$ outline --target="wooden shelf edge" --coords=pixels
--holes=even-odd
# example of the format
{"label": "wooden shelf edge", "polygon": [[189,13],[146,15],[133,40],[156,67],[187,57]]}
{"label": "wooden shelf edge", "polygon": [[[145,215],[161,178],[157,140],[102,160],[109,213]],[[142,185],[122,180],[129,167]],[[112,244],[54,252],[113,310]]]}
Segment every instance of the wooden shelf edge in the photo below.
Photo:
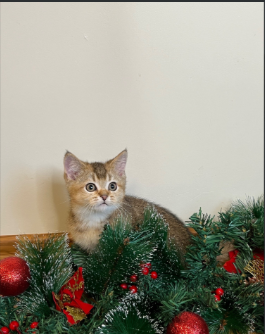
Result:
{"label": "wooden shelf edge", "polygon": [[21,236],[23,237],[27,237],[31,240],[33,240],[36,236],[40,238],[42,241],[42,239],[46,239],[49,235],[53,235],[58,234],[56,235],[61,235],[68,232],[60,232],[56,233],[51,233],[35,234],[31,234],[11,235],[4,235],[0,236],[0,260],[10,256],[15,256],[16,251],[15,244],[17,241],[17,237]]}
{"label": "wooden shelf edge", "polygon": [[[35,234],[31,234],[11,235],[6,235],[0,236],[0,260],[10,256],[15,256],[16,248],[15,249],[15,244],[17,241],[17,237],[20,236],[24,237],[23,236],[27,237],[31,240],[33,240],[37,235],[40,239],[44,239],[48,237],[48,235],[52,235],[56,234],[61,235],[68,232],[59,232],[55,233],[51,233]],[[189,228],[190,231],[194,236],[196,233],[195,229]],[[69,239],[71,243],[71,238],[69,235]]]}

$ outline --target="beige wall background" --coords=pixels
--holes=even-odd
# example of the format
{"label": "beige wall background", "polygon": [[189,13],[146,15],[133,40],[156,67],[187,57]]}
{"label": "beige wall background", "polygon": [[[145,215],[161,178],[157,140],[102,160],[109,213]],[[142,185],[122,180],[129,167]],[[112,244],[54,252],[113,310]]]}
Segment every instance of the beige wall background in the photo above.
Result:
{"label": "beige wall background", "polygon": [[68,201],[63,178],[63,157],[66,149],[86,161],[104,161],[114,157],[127,146],[129,155],[127,167],[128,193],[149,199],[168,208],[185,221],[201,207],[205,213],[216,214],[221,208],[226,209],[234,199],[263,195],[263,2],[175,2],[171,3],[109,2],[20,2],[4,2],[1,6],[1,235],[67,231]]}

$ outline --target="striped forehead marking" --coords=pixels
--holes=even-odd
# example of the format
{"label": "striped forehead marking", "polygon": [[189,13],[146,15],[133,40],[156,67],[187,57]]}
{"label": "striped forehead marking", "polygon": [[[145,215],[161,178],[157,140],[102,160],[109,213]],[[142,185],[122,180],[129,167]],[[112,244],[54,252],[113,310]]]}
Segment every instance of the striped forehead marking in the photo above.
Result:
{"label": "striped forehead marking", "polygon": [[104,164],[103,163],[99,163],[95,162],[96,163],[91,163],[91,165],[93,169],[93,171],[96,175],[98,179],[102,179],[103,178],[105,179],[107,175],[107,171]]}

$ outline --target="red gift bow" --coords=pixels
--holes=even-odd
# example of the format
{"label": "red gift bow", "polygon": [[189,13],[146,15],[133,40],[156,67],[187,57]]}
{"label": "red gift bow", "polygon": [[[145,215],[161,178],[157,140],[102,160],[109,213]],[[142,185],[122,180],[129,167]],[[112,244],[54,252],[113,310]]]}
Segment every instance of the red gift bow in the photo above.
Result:
{"label": "red gift bow", "polygon": [[[229,260],[222,266],[226,269],[225,270],[231,273],[237,273],[237,271],[233,263],[235,262],[236,257],[239,252],[237,249],[233,251],[228,252],[230,260]],[[253,251],[253,258],[256,259],[261,259],[263,262],[264,260],[264,255],[263,250],[257,249]],[[238,270],[240,273],[242,272],[238,269]]]}
{"label": "red gift bow", "polygon": [[75,274],[71,277],[69,281],[61,288],[58,295],[52,292],[54,302],[58,311],[62,311],[66,316],[69,323],[71,324],[75,324],[80,321],[84,319],[94,306],[87,303],[81,301],[81,297],[83,293],[84,289],[84,280],[82,274],[82,267],[79,267]]}
{"label": "red gift bow", "polygon": [[225,270],[231,273],[238,273],[236,272],[242,273],[241,272],[238,268],[238,272],[236,269],[236,268],[233,263],[235,262],[236,257],[239,252],[237,249],[233,251],[231,251],[228,253],[230,260],[227,261],[223,266]]}

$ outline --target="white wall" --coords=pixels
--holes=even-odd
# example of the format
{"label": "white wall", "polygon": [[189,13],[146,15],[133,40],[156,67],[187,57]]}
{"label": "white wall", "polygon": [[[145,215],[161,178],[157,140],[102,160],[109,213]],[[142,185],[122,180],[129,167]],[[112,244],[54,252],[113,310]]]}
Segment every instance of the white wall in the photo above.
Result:
{"label": "white wall", "polygon": [[67,196],[64,186],[62,161],[66,148],[83,160],[102,161],[112,158],[126,147],[129,153],[127,169],[128,193],[152,200],[168,208],[185,221],[201,206],[204,212],[215,214],[238,198],[245,200],[246,195],[258,197],[263,191],[263,2],[187,2],[160,3],[120,2],[62,2],[3,2],[1,9],[1,235],[67,231]]}

